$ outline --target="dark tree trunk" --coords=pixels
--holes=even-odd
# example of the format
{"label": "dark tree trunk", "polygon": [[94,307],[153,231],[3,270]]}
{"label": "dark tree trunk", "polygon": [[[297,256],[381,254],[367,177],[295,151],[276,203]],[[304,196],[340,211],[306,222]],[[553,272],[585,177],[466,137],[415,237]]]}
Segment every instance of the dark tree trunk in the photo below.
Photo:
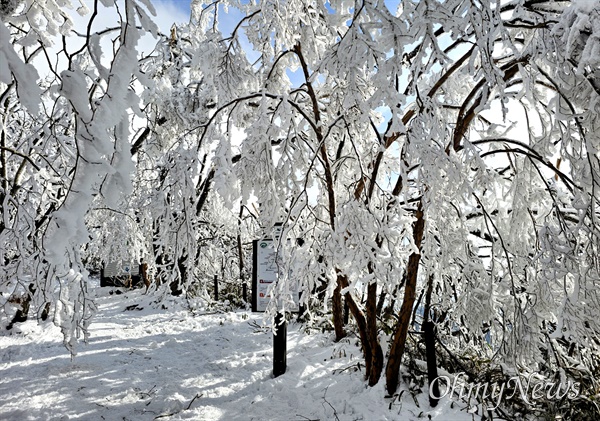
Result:
{"label": "dark tree trunk", "polygon": [[377,304],[377,316],[380,317],[382,313],[385,302],[385,301],[387,294],[385,290],[385,289],[380,293],[379,298]]}
{"label": "dark tree trunk", "polygon": [[367,288],[366,314],[367,318],[367,325],[368,345],[371,350],[371,370],[369,374],[368,381],[369,386],[373,386],[376,385],[380,378],[383,366],[383,353],[378,340],[377,319],[377,283],[373,281]]}
{"label": "dark tree trunk", "polygon": [[49,315],[51,304],[52,303],[48,302],[44,305],[44,307],[41,313],[40,317],[42,321],[46,321]]}
{"label": "dark tree trunk", "polygon": [[152,244],[155,264],[156,269],[155,280],[157,287],[162,284],[163,276],[164,266],[167,260],[158,244],[158,238],[160,235],[159,221],[154,218],[153,222],[154,240]]}
{"label": "dark tree trunk", "polygon": [[[375,347],[372,343],[366,316],[355,301],[351,293],[347,292],[344,296],[350,311],[357,324],[360,339],[365,361],[365,378],[372,387],[377,382],[381,374],[383,366],[383,352],[377,340],[377,331],[373,332],[375,336]],[[349,284],[346,276],[338,273],[338,283],[342,289],[348,287]],[[377,363],[381,360],[381,364]],[[375,383],[372,383],[374,379]]]}
{"label": "dark tree trunk", "polygon": [[35,292],[35,288],[33,284],[30,284],[28,288],[30,293],[27,293],[23,298],[21,302],[21,308],[18,309],[15,315],[7,327],[7,330],[11,330],[15,323],[22,323],[28,320],[28,315],[33,295]]}
{"label": "dark tree trunk", "polygon": [[426,353],[428,376],[428,381],[432,392],[430,395],[430,405],[433,407],[437,406],[439,399],[434,397],[440,396],[439,389],[439,383],[434,381],[438,376],[435,345],[435,323],[430,321],[431,303],[431,298],[432,294],[434,277],[431,274],[428,279],[427,290],[425,298],[424,315],[422,330],[424,334]]}
{"label": "dark tree trunk", "polygon": [[345,299],[344,302],[344,308],[343,313],[344,323],[346,326],[349,322],[349,309],[348,304]]}
{"label": "dark tree trunk", "polygon": [[11,329],[15,323],[22,323],[27,321],[31,300],[31,296],[27,295],[23,300],[21,304],[21,308],[18,309],[15,315],[7,327],[7,331]]}
{"label": "dark tree trunk", "polygon": [[338,281],[336,287],[334,290],[332,300],[332,305],[333,321],[336,338],[336,342],[340,340],[346,336],[346,333],[344,329],[343,312],[343,306],[341,292],[341,287]]}
{"label": "dark tree trunk", "polygon": [[[392,340],[389,357],[386,369],[386,388],[389,395],[393,395],[397,389],[399,377],[399,370],[402,357],[404,353],[406,342],[412,311],[416,296],[416,288],[420,257],[419,253],[413,253],[409,258],[406,274],[406,279],[404,297],[399,316],[399,320],[396,327]],[[416,246],[420,251],[424,228],[424,217],[420,203],[416,215],[416,219],[413,229],[413,238]]]}
{"label": "dark tree trunk", "polygon": [[179,276],[170,283],[171,294],[174,296],[178,296],[183,293],[182,286],[187,284],[187,272],[186,268],[185,263],[187,259],[187,256],[182,256],[177,259],[177,265],[179,273]]}

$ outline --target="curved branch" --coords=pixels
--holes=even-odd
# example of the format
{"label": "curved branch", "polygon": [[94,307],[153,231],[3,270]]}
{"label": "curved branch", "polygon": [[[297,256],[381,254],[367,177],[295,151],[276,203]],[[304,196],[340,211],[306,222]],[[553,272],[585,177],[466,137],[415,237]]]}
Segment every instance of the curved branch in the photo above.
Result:
{"label": "curved branch", "polygon": [[549,168],[557,174],[561,179],[569,191],[573,193],[573,187],[579,189],[577,190],[582,190],[581,187],[576,185],[567,175],[562,172],[557,168],[550,162],[545,160],[541,157],[537,155],[531,154],[530,152],[519,149],[511,148],[506,149],[489,151],[482,154],[481,158],[499,153],[509,153],[509,152],[522,154],[528,157],[536,160],[540,162],[544,165]]}
{"label": "curved branch", "polygon": [[[465,99],[457,117],[452,143],[453,151],[458,151],[462,148],[460,143],[467,131],[472,121],[477,114],[476,111],[484,99],[482,90],[488,81],[484,78],[478,82]],[[519,65],[529,62],[529,55],[524,56],[511,61],[500,68],[504,72],[503,81],[506,82],[516,75],[519,69]],[[446,147],[446,153],[449,153],[450,145]],[[488,98],[490,93],[492,89],[488,90]]]}
{"label": "curved branch", "polygon": [[32,160],[30,156],[18,151],[8,147],[0,146],[0,150],[12,153],[13,154],[21,157],[28,161],[38,172],[41,168]]}

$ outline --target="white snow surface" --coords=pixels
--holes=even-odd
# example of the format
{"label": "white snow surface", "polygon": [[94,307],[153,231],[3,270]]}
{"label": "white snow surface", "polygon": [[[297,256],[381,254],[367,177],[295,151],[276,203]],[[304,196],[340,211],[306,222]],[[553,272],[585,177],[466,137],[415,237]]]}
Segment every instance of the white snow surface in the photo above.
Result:
{"label": "white snow surface", "polygon": [[430,408],[425,393],[417,396],[418,406],[409,391],[393,399],[385,398],[384,381],[372,388],[367,387],[361,372],[347,368],[363,362],[356,338],[348,338],[336,344],[330,332],[306,334],[302,324],[291,322],[288,327],[287,372],[276,378],[272,378],[272,331],[267,327],[259,330],[252,322],[263,325],[263,315],[244,311],[227,312],[201,311],[193,314],[177,301],[164,302],[166,309],[151,302],[156,298],[142,294],[142,290],[128,291],[121,295],[109,295],[110,288],[96,288],[98,312],[90,328],[89,344],[80,346],[78,355],[72,359],[62,344],[60,329],[49,323],[26,322],[0,337],[0,420],[262,420],[424,420],[462,421],[477,419],[461,405],[446,398],[434,409]]}

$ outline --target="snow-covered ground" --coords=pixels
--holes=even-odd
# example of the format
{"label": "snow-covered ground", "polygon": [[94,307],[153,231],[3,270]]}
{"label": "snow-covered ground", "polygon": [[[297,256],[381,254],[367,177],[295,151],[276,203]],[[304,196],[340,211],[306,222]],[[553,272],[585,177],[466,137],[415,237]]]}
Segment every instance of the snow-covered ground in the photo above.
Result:
{"label": "snow-covered ground", "polygon": [[180,420],[415,420],[428,419],[466,421],[475,418],[446,398],[432,411],[423,393],[418,398],[419,407],[409,392],[390,400],[385,398],[384,382],[373,388],[367,388],[360,372],[353,369],[362,359],[355,337],[335,344],[330,333],[305,333],[302,325],[292,322],[288,328],[288,368],[284,375],[272,379],[272,332],[267,328],[261,328],[264,316],[244,311],[226,313],[214,312],[191,313],[175,302],[167,302],[164,307],[151,303],[151,298],[138,290],[119,295],[109,295],[110,288],[97,289],[98,312],[92,325],[89,344],[80,346],[78,355],[72,360],[63,346],[60,331],[49,323],[40,325],[31,320],[0,336],[0,420]]}

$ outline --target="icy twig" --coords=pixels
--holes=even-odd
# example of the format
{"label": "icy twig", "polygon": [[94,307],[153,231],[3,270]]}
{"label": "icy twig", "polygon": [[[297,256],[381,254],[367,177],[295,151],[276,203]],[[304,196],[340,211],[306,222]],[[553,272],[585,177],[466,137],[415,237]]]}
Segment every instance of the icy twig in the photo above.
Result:
{"label": "icy twig", "polygon": [[333,410],[333,414],[336,420],[339,421],[340,421],[336,410],[330,402],[326,400],[326,395],[328,388],[328,386],[325,390],[325,393],[323,397],[324,403],[326,403]]}
{"label": "icy twig", "polygon": [[[177,411],[172,413],[166,414],[162,414],[155,417],[154,420],[161,419],[159,418],[171,417],[183,411]],[[193,398],[185,409],[185,411],[189,410],[195,400],[203,396],[203,394],[196,394],[194,398]]]}
{"label": "icy twig", "polygon": [[196,396],[191,400],[189,404],[186,408],[185,410],[189,410],[196,399],[200,398],[203,395],[201,394],[196,394]]}
{"label": "icy twig", "polygon": [[297,417],[301,417],[306,420],[309,421],[320,421],[320,419],[309,419],[309,418],[299,414],[296,414]]}

